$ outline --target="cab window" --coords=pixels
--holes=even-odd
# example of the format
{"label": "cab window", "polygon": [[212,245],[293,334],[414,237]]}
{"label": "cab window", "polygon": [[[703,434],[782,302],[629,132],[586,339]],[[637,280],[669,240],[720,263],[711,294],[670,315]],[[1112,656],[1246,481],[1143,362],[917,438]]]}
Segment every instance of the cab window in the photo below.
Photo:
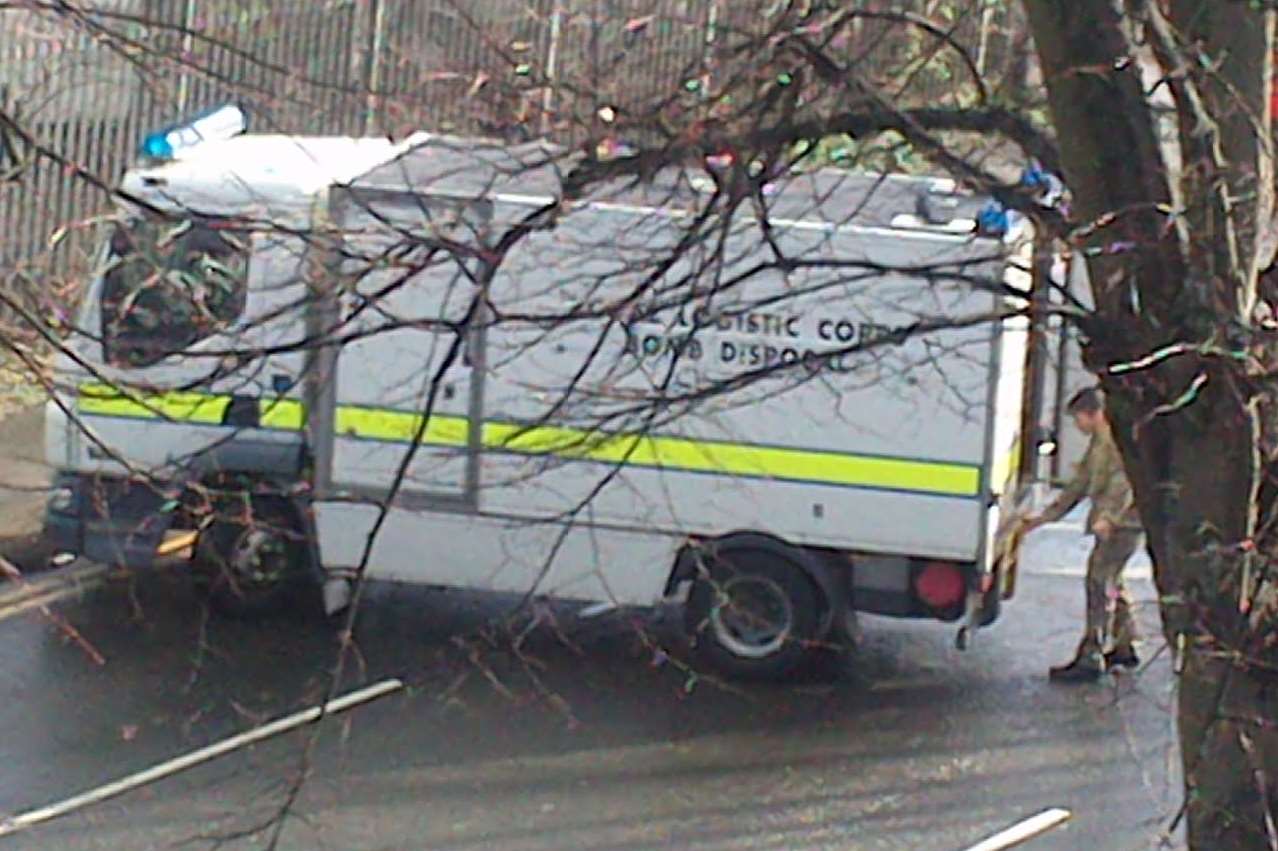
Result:
{"label": "cab window", "polygon": [[101,292],[102,339],[106,363],[116,366],[137,367],[151,365],[233,325],[245,309],[249,232],[215,221],[134,220],[118,224],[111,233],[109,254]]}

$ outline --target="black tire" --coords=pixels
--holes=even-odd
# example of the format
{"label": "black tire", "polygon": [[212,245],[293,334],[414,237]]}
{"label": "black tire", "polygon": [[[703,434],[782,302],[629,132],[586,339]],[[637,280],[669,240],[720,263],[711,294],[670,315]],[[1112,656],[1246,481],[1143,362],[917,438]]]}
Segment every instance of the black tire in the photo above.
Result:
{"label": "black tire", "polygon": [[736,679],[782,680],[811,655],[816,644],[821,618],[821,594],[802,568],[779,552],[762,548],[745,546],[720,550],[712,556],[706,554],[704,573],[695,579],[685,610],[686,627],[698,659],[723,674]]}
{"label": "black tire", "polygon": [[[203,582],[210,605],[222,615],[237,619],[254,619],[277,613],[291,602],[299,581],[305,574],[307,555],[304,535],[291,507],[277,500],[252,499],[246,513],[242,499],[219,506],[217,518],[200,536],[195,552],[197,574]],[[236,517],[236,513],[248,515],[243,520]]]}

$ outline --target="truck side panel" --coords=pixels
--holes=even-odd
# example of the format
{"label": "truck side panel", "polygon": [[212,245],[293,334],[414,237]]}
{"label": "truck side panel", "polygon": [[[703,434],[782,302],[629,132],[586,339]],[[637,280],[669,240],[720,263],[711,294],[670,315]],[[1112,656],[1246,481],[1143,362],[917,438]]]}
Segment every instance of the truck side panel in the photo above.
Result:
{"label": "truck side panel", "polygon": [[[751,527],[804,543],[971,560],[976,557],[982,534],[981,481],[991,349],[987,322],[912,337],[917,321],[963,326],[970,317],[989,315],[989,293],[973,294],[957,275],[999,275],[1001,267],[971,263],[1000,251],[993,244],[903,237],[851,230],[837,233],[794,227],[774,236],[791,256],[848,267],[758,273],[716,291],[703,289],[690,305],[654,309],[627,324],[600,319],[497,325],[489,329],[485,422],[532,424],[507,447],[484,447],[482,507],[504,513],[544,516],[577,504],[610,475],[622,481],[590,498],[593,515],[610,521],[711,535]],[[566,232],[536,236],[504,269],[492,294],[499,313],[563,314],[571,305],[616,301],[637,286],[686,295],[703,259],[693,250],[657,284],[640,281],[666,226],[650,214],[604,210]],[[724,248],[723,280],[745,274],[758,260],[759,234],[748,221]],[[539,456],[520,447],[537,442],[540,424],[555,422],[559,451]],[[884,268],[936,268],[934,282],[886,272]],[[582,272],[592,267],[615,270],[606,280]],[[642,440],[600,439],[615,434],[645,435]],[[784,362],[807,357],[813,370]],[[898,330],[906,335],[901,342],[881,342]]]}
{"label": "truck side panel", "polygon": [[[442,585],[520,594],[531,593],[569,599],[612,602],[621,605],[650,605],[659,601],[681,540],[647,530],[628,530],[593,524],[529,523],[527,518],[417,510],[410,506],[392,508],[376,538],[366,574],[370,578]],[[326,565],[358,566],[378,511],[373,505],[323,501],[315,506],[316,526],[320,530],[321,558]]]}
{"label": "truck side panel", "polygon": [[[467,417],[448,407],[436,408],[440,428],[479,431],[478,505],[443,512],[409,488],[390,513],[369,565],[370,576],[505,591],[538,593],[646,604],[660,598],[675,552],[686,538],[758,530],[804,545],[966,561],[976,560],[983,545],[989,384],[993,356],[990,287],[1002,283],[1001,247],[989,241],[782,222],[772,236],[784,252],[809,264],[759,270],[758,223],[738,220],[726,241],[684,247],[659,278],[650,277],[655,258],[677,246],[684,220],[665,211],[606,205],[573,213],[551,231],[534,233],[506,259],[488,295],[497,318],[483,323],[482,405]],[[323,558],[330,567],[358,564],[375,508],[336,500],[316,506]],[[375,405],[410,416],[421,400],[359,398],[337,402]],[[495,219],[516,219],[524,211],[499,209]],[[432,444],[430,458],[448,448]]]}

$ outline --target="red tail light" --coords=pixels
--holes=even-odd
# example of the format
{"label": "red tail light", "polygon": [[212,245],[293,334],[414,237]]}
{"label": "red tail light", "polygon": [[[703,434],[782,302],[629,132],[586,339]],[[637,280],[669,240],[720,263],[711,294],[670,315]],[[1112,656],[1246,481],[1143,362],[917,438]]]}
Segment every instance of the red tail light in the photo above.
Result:
{"label": "red tail light", "polygon": [[958,605],[963,599],[965,592],[965,583],[963,574],[958,566],[947,562],[929,562],[914,575],[914,590],[920,600],[929,607],[935,609],[947,609]]}

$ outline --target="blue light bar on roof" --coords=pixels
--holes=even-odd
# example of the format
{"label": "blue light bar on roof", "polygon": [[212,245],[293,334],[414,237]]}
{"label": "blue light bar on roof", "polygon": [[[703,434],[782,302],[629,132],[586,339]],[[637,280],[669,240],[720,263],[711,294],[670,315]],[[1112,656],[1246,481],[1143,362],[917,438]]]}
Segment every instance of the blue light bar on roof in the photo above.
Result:
{"label": "blue light bar on roof", "polygon": [[1009,230],[1011,224],[1007,209],[995,200],[990,200],[980,209],[977,219],[978,232],[984,235],[1003,237]]}
{"label": "blue light bar on roof", "polygon": [[243,110],[236,104],[228,104],[207,110],[195,116],[189,121],[167,127],[147,135],[141,144],[141,155],[150,160],[172,160],[179,151],[191,148],[205,141],[228,139],[247,131],[247,118]]}

